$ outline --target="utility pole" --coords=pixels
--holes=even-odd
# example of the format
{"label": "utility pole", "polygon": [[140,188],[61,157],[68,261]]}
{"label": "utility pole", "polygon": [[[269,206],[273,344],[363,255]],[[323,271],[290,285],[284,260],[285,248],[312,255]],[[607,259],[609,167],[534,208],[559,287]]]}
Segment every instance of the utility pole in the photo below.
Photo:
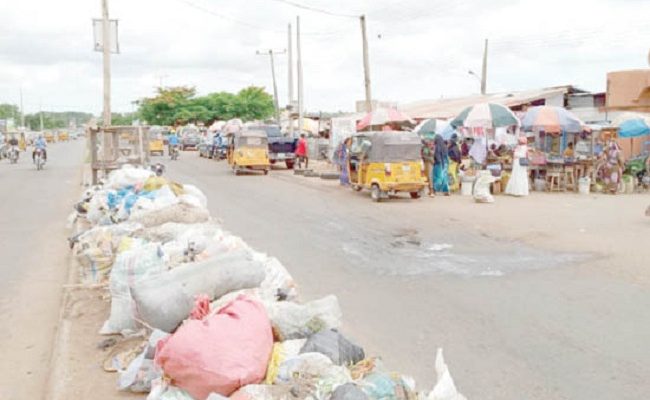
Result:
{"label": "utility pole", "polygon": [[102,18],[103,58],[103,123],[105,127],[111,126],[111,68],[110,64],[111,48],[110,27],[110,23],[108,9],[108,0],[102,0]]}
{"label": "utility pole", "polygon": [[484,95],[486,94],[487,72],[487,68],[488,46],[488,39],[485,39],[483,58],[482,68],[481,83],[481,94]]}
{"label": "utility pole", "polygon": [[256,54],[259,55],[269,55],[270,59],[271,72],[272,76],[273,83],[274,101],[275,113],[276,121],[279,126],[280,123],[280,115],[278,93],[276,79],[274,63],[274,54],[285,54],[286,50],[281,51],[283,52],[274,51],[270,49],[265,52],[257,51]]}
{"label": "utility pole", "polygon": [[298,85],[298,124],[299,134],[303,133],[302,132],[303,126],[303,73],[302,66],[301,49],[300,26],[300,18],[298,15],[296,28],[297,34],[297,63]]}
{"label": "utility pole", "polygon": [[23,105],[23,95],[22,84],[20,87],[20,111],[21,123],[21,127],[25,128],[25,117]]}
{"label": "utility pole", "polygon": [[363,46],[363,54],[364,74],[366,109],[367,113],[372,111],[372,104],[371,85],[370,76],[369,57],[367,36],[366,29],[366,20],[365,15],[361,15],[360,18]]}
{"label": "utility pole", "polygon": [[289,134],[293,139],[294,135],[293,118],[293,97],[294,99],[293,90],[293,60],[292,31],[292,27],[290,23],[288,25],[288,104],[287,108],[289,117]]}
{"label": "utility pole", "polygon": [[43,110],[42,112],[42,103],[39,103],[39,108],[40,126],[40,131],[42,132],[44,129]]}

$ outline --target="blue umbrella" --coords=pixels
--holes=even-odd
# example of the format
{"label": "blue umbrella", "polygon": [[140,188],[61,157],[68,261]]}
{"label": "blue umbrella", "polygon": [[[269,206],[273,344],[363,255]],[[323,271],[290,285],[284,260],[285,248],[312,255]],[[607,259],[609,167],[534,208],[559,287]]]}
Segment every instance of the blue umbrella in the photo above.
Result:
{"label": "blue umbrella", "polygon": [[650,135],[650,127],[648,123],[645,119],[641,118],[635,118],[623,121],[619,126],[619,137],[624,138],[632,138],[646,135]]}

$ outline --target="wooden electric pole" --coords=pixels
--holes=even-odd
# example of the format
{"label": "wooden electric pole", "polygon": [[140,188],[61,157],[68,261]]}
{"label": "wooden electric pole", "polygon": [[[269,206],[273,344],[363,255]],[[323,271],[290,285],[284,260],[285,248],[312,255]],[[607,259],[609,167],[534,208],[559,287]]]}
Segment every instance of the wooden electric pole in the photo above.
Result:
{"label": "wooden electric pole", "polygon": [[366,29],[366,22],[365,15],[361,15],[360,18],[363,46],[363,53],[364,75],[365,93],[366,109],[367,113],[372,111],[372,104],[371,85],[370,76],[369,57],[367,36]]}
{"label": "wooden electric pole", "polygon": [[110,64],[111,48],[110,27],[110,23],[108,9],[108,0],[102,0],[102,39],[103,47],[102,45],[103,57],[103,123],[106,127],[111,125],[111,71]]}
{"label": "wooden electric pole", "polygon": [[281,52],[274,51],[270,48],[268,51],[264,52],[257,51],[256,55],[269,55],[273,85],[274,98],[275,116],[277,124],[280,124],[280,115],[278,94],[276,78],[275,72],[274,61],[274,54],[282,54],[286,53],[286,49]]}
{"label": "wooden electric pole", "polygon": [[297,59],[298,91],[298,131],[300,135],[302,133],[303,125],[303,73],[302,66],[301,49],[300,26],[300,19],[298,15],[296,28],[297,34]]}
{"label": "wooden electric pole", "polygon": [[488,46],[488,39],[485,39],[483,58],[482,68],[481,81],[481,94],[484,95],[486,94],[487,74],[487,68]]}

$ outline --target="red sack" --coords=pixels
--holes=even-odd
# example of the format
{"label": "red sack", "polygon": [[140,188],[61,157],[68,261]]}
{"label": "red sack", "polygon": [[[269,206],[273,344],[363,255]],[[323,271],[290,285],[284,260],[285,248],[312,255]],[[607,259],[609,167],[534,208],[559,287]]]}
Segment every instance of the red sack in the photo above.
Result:
{"label": "red sack", "polygon": [[273,343],[271,325],[265,309],[258,301],[242,295],[221,309],[215,314],[209,315],[203,320],[186,320],[173,335],[158,343],[154,362],[161,367],[165,375],[171,379],[173,384],[185,390],[197,400],[204,400],[213,392],[224,396],[228,396],[244,385],[260,383],[264,378],[271,355]]}

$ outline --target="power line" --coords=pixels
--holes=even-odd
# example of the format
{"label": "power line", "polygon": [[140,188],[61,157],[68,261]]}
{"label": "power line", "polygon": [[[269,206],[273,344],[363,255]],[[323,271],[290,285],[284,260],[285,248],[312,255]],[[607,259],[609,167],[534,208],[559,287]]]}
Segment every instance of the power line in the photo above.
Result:
{"label": "power line", "polygon": [[289,5],[298,8],[310,11],[328,15],[338,17],[354,18],[358,18],[359,15],[346,14],[333,12],[315,7],[302,4],[289,0],[270,0],[277,2]]}

